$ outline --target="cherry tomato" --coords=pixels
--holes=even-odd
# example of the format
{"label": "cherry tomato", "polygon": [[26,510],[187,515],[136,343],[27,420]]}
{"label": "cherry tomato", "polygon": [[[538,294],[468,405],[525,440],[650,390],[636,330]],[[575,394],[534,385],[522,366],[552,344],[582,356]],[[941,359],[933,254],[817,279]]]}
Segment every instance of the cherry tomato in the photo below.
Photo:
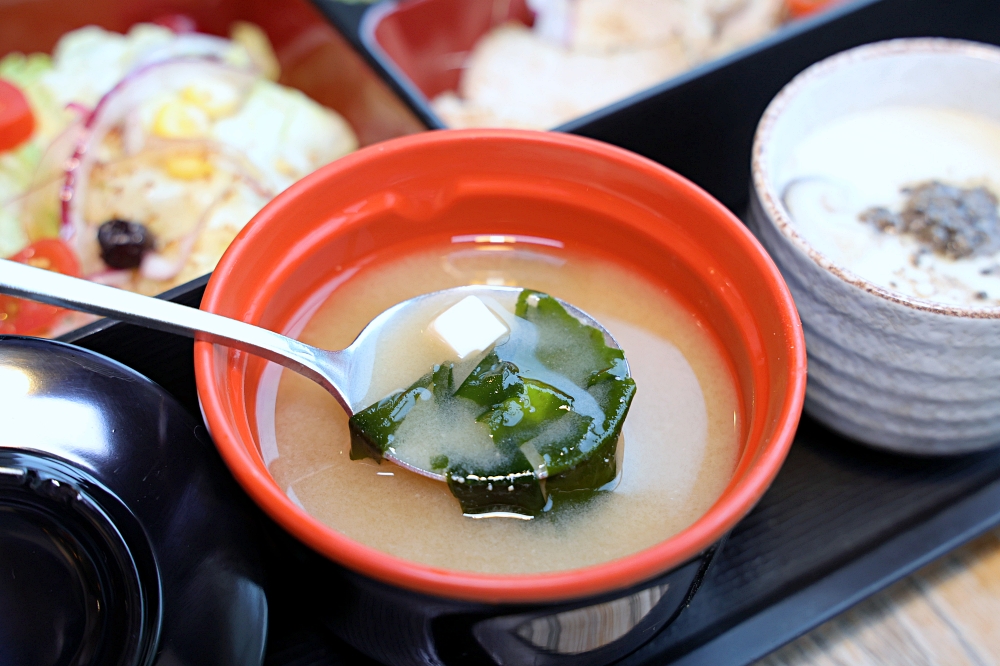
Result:
{"label": "cherry tomato", "polygon": [[818,12],[838,4],[841,0],[786,0],[786,5],[792,18],[801,18]]}
{"label": "cherry tomato", "polygon": [[[0,333],[5,334],[34,335],[43,335],[65,310],[54,306],[37,303],[0,294]],[[10,260],[74,276],[80,276],[79,262],[73,252],[62,240],[52,238],[36,241],[8,259]]]}
{"label": "cherry tomato", "polygon": [[35,124],[35,118],[26,99],[23,94],[18,88],[4,80],[0,79],[0,151],[9,150],[18,146],[30,137],[34,130]]}

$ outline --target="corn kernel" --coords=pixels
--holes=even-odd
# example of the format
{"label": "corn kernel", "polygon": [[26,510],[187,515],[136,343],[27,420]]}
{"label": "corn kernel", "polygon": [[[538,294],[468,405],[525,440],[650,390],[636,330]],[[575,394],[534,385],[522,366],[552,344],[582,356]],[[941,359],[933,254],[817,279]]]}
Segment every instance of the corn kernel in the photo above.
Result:
{"label": "corn kernel", "polygon": [[211,118],[216,119],[230,115],[236,112],[239,100],[237,96],[227,89],[221,88],[212,91],[194,86],[188,86],[181,91],[181,100],[200,109]]}
{"label": "corn kernel", "polygon": [[163,105],[157,113],[153,122],[152,133],[161,138],[197,138],[207,133],[210,125],[210,121],[206,113],[196,105],[179,101],[171,101]]}
{"label": "corn kernel", "polygon": [[209,176],[213,171],[213,165],[206,157],[199,155],[177,155],[167,159],[165,163],[165,170],[171,177],[183,180],[193,180]]}
{"label": "corn kernel", "polygon": [[275,162],[275,169],[280,173],[291,178],[296,178],[299,176],[298,172],[293,165],[292,165],[284,159],[279,157]]}

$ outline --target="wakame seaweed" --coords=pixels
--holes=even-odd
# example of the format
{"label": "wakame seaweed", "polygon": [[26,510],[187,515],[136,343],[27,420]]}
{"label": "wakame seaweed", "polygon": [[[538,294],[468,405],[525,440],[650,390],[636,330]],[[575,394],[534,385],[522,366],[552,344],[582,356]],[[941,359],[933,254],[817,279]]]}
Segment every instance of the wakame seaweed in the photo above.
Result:
{"label": "wakame seaweed", "polygon": [[369,457],[379,460],[396,442],[395,432],[412,409],[447,409],[450,401],[465,401],[464,406],[473,406],[477,421],[488,429],[494,452],[488,465],[454,456],[436,455],[430,459],[433,471],[445,474],[450,489],[466,514],[508,512],[536,516],[549,505],[550,495],[597,490],[614,479],[617,473],[616,448],[621,429],[636,389],[634,380],[629,376],[623,352],[607,345],[600,330],[577,321],[555,298],[540,292],[525,289],[519,295],[514,314],[532,326],[534,344],[528,353],[516,344],[501,344],[488,353],[456,389],[453,364],[439,364],[404,391],[396,392],[352,416],[349,422],[352,441],[351,458]]}

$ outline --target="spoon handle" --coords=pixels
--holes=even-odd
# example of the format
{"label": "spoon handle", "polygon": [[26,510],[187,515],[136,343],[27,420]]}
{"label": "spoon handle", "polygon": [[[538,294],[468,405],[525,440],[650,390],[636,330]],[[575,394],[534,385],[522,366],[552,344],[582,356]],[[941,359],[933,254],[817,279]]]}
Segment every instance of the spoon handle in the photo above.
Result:
{"label": "spoon handle", "polygon": [[153,329],[187,336],[247,351],[300,373],[320,384],[329,391],[346,407],[345,392],[348,360],[344,352],[331,352],[314,347],[254,325],[194,308],[138,294],[6,260],[0,260],[0,293],[107,317]]}

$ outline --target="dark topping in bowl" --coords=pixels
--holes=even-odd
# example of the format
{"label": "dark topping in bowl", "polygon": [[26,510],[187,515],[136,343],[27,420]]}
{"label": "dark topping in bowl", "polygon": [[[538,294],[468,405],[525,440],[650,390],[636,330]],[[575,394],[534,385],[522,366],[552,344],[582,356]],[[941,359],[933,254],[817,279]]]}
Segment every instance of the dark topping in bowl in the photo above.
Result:
{"label": "dark topping in bowl", "polygon": [[984,187],[965,189],[932,181],[901,190],[908,198],[902,211],[896,214],[883,207],[873,207],[858,215],[862,221],[871,224],[884,233],[909,234],[938,254],[954,259],[978,255],[992,254],[1000,248],[1000,220],[997,197]]}
{"label": "dark topping in bowl", "polygon": [[101,250],[101,258],[109,267],[119,269],[127,269],[136,268],[140,265],[143,255],[153,247],[153,236],[144,225],[120,219],[113,219],[102,224],[98,230],[98,240]]}

